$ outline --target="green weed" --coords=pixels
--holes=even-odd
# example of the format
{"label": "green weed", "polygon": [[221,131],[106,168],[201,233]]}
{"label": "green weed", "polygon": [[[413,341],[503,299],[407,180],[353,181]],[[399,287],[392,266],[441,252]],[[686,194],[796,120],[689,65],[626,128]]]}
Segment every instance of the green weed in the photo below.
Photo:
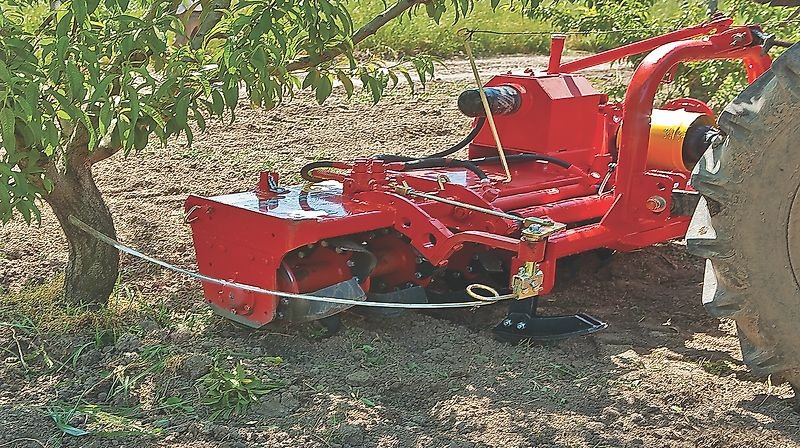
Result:
{"label": "green weed", "polygon": [[239,363],[233,368],[228,370],[214,366],[210,372],[201,379],[206,391],[206,397],[201,403],[214,409],[210,417],[213,420],[220,417],[227,418],[231,416],[244,414],[253,403],[257,402],[260,397],[269,393],[282,389],[288,385],[285,381],[274,381],[264,382],[244,368],[243,364]]}

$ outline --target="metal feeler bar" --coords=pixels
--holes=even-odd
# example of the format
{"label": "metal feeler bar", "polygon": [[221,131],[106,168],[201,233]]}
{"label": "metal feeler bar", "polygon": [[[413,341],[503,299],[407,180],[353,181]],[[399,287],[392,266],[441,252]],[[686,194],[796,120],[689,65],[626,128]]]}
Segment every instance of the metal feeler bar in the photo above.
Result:
{"label": "metal feeler bar", "polygon": [[464,39],[465,47],[465,51],[470,63],[480,97],[497,149],[501,161],[506,175],[506,182],[511,182],[512,178],[504,150],[502,146],[492,113],[485,93],[483,89],[483,85],[475,62],[469,41],[469,35]]}

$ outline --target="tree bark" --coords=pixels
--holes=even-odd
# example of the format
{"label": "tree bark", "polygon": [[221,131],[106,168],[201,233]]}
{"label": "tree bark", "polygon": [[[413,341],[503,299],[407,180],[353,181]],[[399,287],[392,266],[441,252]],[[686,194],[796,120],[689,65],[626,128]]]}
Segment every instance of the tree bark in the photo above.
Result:
{"label": "tree bark", "polygon": [[112,216],[103,198],[94,181],[91,169],[92,162],[86,144],[82,142],[79,147],[66,151],[66,166],[56,171],[54,164],[48,169],[50,177],[54,182],[52,192],[44,196],[45,201],[50,205],[59,221],[68,242],[69,254],[66,268],[63,294],[66,302],[77,305],[88,305],[93,308],[105,304],[113,291],[119,272],[119,254],[116,249],[92,237],[69,222],[69,215],[74,216],[100,232],[116,239],[115,229]]}

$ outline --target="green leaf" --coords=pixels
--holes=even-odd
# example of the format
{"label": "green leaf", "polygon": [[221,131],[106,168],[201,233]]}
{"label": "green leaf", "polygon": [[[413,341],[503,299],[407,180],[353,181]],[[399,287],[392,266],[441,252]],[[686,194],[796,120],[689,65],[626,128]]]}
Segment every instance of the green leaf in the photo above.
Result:
{"label": "green leaf", "polygon": [[87,12],[88,8],[87,4],[87,0],[72,0],[71,8],[74,13],[76,21],[81,24],[85,22],[87,18]]}
{"label": "green leaf", "polygon": [[133,86],[129,85],[124,89],[128,96],[129,108],[128,116],[133,130],[128,136],[128,138],[125,143],[126,150],[128,150],[134,146],[136,136],[138,131],[137,126],[139,118],[140,108],[138,91]]}
{"label": "green leaf", "polygon": [[239,93],[238,83],[231,81],[225,87],[223,91],[223,95],[225,99],[225,103],[230,110],[232,110],[237,106]]}
{"label": "green leaf", "polygon": [[316,86],[316,90],[315,95],[318,104],[323,104],[325,100],[329,97],[332,91],[332,84],[331,79],[327,76],[322,76]]}
{"label": "green leaf", "polygon": [[215,89],[212,91],[211,96],[212,101],[211,106],[212,113],[217,116],[222,116],[225,106],[225,102],[222,96],[219,91]]}
{"label": "green leaf", "polygon": [[13,110],[6,108],[2,108],[0,111],[0,136],[2,136],[3,146],[8,154],[16,150],[15,126],[15,116]]}
{"label": "green leaf", "polygon": [[77,67],[72,61],[67,62],[65,71],[70,92],[72,98],[79,101],[83,100],[85,95],[84,78],[82,74]]}
{"label": "green leaf", "polygon": [[310,69],[302,83],[301,88],[305,89],[312,86],[312,85],[316,85],[319,79],[320,75],[319,71],[315,68]]}
{"label": "green leaf", "polygon": [[93,14],[96,10],[99,5],[99,0],[87,0],[87,13],[89,14]]}
{"label": "green leaf", "polygon": [[338,79],[342,84],[345,89],[348,98],[353,95],[354,90],[354,86],[350,76],[340,71],[336,74]]}

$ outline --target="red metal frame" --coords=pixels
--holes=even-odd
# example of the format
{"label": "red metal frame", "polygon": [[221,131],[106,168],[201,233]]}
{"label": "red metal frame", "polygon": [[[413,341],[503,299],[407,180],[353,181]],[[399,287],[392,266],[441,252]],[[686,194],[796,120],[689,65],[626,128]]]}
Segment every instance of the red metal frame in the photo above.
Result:
{"label": "red metal frame", "polygon": [[[690,218],[671,214],[672,191],[690,189],[687,172],[647,169],[651,118],[657,87],[680,62],[720,59],[742,59],[751,82],[769,68],[771,61],[754,42],[752,27],[734,26],[728,17],[708,22],[564,64],[560,63],[564,39],[554,38],[548,72],[496,76],[487,85],[512,85],[523,95],[523,105],[513,114],[495,117],[500,136],[512,154],[547,154],[571,163],[569,168],[530,159],[511,164],[512,181],[507,182],[500,162],[480,165],[490,178],[483,181],[464,168],[436,168],[404,172],[404,163],[366,159],[332,164],[338,171],[315,171],[314,175],[334,181],[311,187],[275,188],[276,174],[263,175],[257,191],[211,198],[191,196],[185,204],[192,227],[199,269],[204,274],[270,289],[287,285],[276,273],[288,266],[304,266],[300,252],[328,245],[331,239],[346,237],[377,254],[378,263],[370,279],[361,279],[364,290],[378,284],[388,288],[409,285],[431,286],[432,277],[415,266],[421,264],[470,276],[469,261],[487,251],[503,259],[512,274],[527,262],[537,262],[544,273],[543,294],[552,290],[557,259],[597,248],[631,250],[684,236]],[[278,317],[279,301],[272,297],[204,284],[206,300],[218,310],[251,326],[260,326]],[[612,103],[574,72],[643,52],[650,52],[635,70],[622,103]],[[570,227],[538,242],[522,238],[517,220],[404,194],[399,186],[489,210],[525,217],[547,217]],[[291,289],[302,292],[346,278],[346,258],[327,251],[313,260],[331,260],[331,274],[315,264],[316,279],[291,278]],[[488,129],[482,129],[470,145],[470,158],[496,155]],[[692,99],[677,99],[663,108],[710,112],[706,104]],[[663,201],[663,207],[651,207],[653,197]],[[302,277],[303,272],[291,272],[291,276]],[[606,190],[597,192],[602,182]]]}

